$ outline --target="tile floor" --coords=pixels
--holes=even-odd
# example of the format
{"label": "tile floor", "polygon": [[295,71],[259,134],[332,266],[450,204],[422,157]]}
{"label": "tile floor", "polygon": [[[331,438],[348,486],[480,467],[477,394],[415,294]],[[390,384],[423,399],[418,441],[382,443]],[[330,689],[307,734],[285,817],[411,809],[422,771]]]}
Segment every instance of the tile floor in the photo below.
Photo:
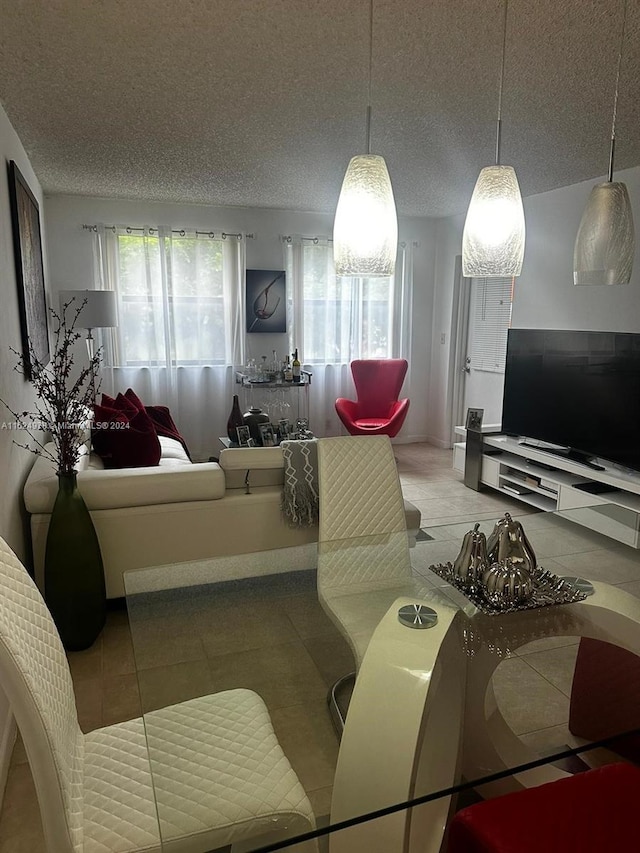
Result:
{"label": "tile floor", "polygon": [[[325,704],[327,686],[354,667],[349,648],[317,603],[314,572],[300,572],[289,575],[220,585],[215,600],[204,604],[188,625],[174,617],[171,649],[160,654],[153,633],[167,630],[166,619],[147,622],[145,637],[136,637],[140,683],[136,675],[128,617],[125,609],[111,609],[104,632],[90,651],[69,654],[80,724],[85,731],[137,716],[144,710],[203,692],[245,686],[257,690],[268,704],[277,734],[312,801],[317,816],[328,815],[338,744]],[[521,519],[542,565],[559,574],[576,574],[616,584],[640,596],[640,553],[579,526],[531,511],[526,505],[493,492],[476,493],[464,487],[461,476],[452,470],[452,452],[421,444],[395,446],[404,495],[422,510],[422,527],[433,535],[433,541],[419,543],[414,562],[419,567],[455,557],[463,535],[474,521],[482,521],[487,531],[506,509]],[[499,666],[494,682],[498,702],[513,728],[526,741],[541,749],[566,743],[569,691],[577,647],[575,638],[556,638],[529,644]],[[19,739],[14,750],[0,818],[0,853],[38,853],[45,850],[34,788],[24,750]],[[261,601],[261,618],[234,619],[231,611],[240,598]]]}

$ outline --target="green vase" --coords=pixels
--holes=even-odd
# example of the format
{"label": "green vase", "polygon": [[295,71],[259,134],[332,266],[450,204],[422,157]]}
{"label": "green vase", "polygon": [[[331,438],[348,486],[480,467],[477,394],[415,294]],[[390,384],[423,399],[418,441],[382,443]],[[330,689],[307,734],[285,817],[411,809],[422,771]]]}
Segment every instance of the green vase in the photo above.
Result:
{"label": "green vase", "polygon": [[104,626],[106,617],[106,596],[103,566],[99,543],[90,514],[77,486],[76,471],[58,474],[59,488],[51,515],[46,545],[44,570],[45,600],[59,631],[64,647],[70,651],[86,649],[93,644]]}

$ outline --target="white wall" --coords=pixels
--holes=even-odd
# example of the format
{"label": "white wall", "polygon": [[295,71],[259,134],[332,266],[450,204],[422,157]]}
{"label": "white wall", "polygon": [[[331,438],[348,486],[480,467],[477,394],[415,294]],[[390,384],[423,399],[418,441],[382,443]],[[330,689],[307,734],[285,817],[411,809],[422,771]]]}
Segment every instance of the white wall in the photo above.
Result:
{"label": "white wall", "polygon": [[[3,226],[0,230],[0,291],[2,306],[0,313],[0,395],[16,411],[33,410],[33,386],[14,370],[15,358],[8,348],[22,349],[10,212],[8,166],[9,160],[14,160],[38,200],[42,215],[42,195],[40,187],[22,146],[4,111],[0,105],[0,157],[3,162],[0,171],[0,207]],[[28,564],[30,559],[27,519],[22,502],[22,487],[34,459],[30,453],[14,444],[14,433],[6,429],[0,429],[0,534],[21,559]],[[10,753],[15,735],[15,726],[4,694],[0,690],[0,799],[4,788]],[[1,406],[0,423],[9,423],[12,417]],[[45,282],[48,277],[45,251]],[[41,226],[44,234],[44,224],[41,220]]]}
{"label": "white wall", "polygon": [[[526,226],[526,246],[522,274],[516,280],[512,318],[512,327],[611,330],[640,332],[640,246],[637,241],[633,275],[630,285],[610,287],[574,287],[573,282],[573,249],[580,220],[592,186],[604,178],[580,183],[524,199]],[[439,344],[441,330],[448,330],[451,322],[455,256],[460,255],[464,215],[438,221],[437,225],[431,385],[429,400],[428,433],[431,441],[446,446],[449,439],[448,398],[450,394],[449,347]],[[502,382],[486,385],[486,399],[468,401],[472,405],[486,408],[486,421],[497,422],[501,413]],[[630,194],[636,226],[640,221],[640,167],[616,173],[615,179],[626,183]]]}
{"label": "white wall", "polygon": [[[253,233],[255,237],[246,242],[247,268],[280,269],[283,263],[282,235],[293,234],[331,236],[333,216],[306,212],[145,202],[56,195],[45,198],[50,274],[54,302],[60,289],[80,289],[93,286],[91,233],[82,229],[82,225],[99,223],[112,224],[149,225],[161,224],[203,230]],[[434,224],[430,219],[408,218],[400,221],[400,240],[415,243],[413,315],[420,318],[418,333],[413,336],[409,393],[411,404],[409,415],[400,437],[406,441],[425,440],[431,329],[432,323]],[[288,350],[287,335],[252,335],[248,337],[247,357],[269,356],[274,348],[282,355]],[[221,401],[226,417],[232,401]]]}

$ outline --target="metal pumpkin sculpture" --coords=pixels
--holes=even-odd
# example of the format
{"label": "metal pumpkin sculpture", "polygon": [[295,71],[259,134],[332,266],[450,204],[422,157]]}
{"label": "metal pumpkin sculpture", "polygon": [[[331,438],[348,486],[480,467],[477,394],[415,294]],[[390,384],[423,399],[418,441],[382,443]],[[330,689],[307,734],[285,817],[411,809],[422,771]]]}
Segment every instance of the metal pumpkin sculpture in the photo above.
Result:
{"label": "metal pumpkin sculpture", "polygon": [[534,589],[531,573],[524,565],[513,562],[509,557],[508,559],[491,564],[485,571],[482,577],[482,581],[485,596],[489,602],[499,609],[513,608],[526,602],[532,597]]}

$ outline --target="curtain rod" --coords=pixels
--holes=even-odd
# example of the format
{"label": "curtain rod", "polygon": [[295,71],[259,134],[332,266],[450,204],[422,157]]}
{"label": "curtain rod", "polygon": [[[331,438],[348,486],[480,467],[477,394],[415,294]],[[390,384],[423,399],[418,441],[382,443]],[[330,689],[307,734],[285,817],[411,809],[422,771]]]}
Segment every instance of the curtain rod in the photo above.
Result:
{"label": "curtain rod", "polygon": [[[252,232],[247,234],[223,232],[216,233],[213,231],[204,231],[194,230],[195,236],[207,236],[212,239],[226,239],[231,237],[235,237],[239,240],[246,239],[254,239],[255,236]],[[128,235],[138,231],[142,233],[146,230],[152,235],[158,232],[158,228],[150,228],[125,226],[124,229]],[[81,229],[97,233],[98,225],[83,224]],[[171,229],[171,233],[185,237],[187,233],[187,229]],[[105,230],[110,230],[115,233],[118,229],[118,226],[112,225],[104,225]]]}
{"label": "curtain rod", "polygon": [[[295,237],[291,235],[282,235],[281,240],[286,243],[291,244],[296,238],[303,242],[305,241],[317,244],[321,242],[331,243],[334,241],[330,238],[314,236],[316,237]],[[398,244],[402,248],[406,248],[407,244],[419,248],[420,242],[415,240],[410,242],[402,241]]]}
{"label": "curtain rod", "polygon": [[301,241],[313,242],[315,245],[321,242],[331,243],[333,242],[332,238],[314,236],[314,237],[287,235],[282,235],[281,239],[283,242],[290,243],[297,239]]}

